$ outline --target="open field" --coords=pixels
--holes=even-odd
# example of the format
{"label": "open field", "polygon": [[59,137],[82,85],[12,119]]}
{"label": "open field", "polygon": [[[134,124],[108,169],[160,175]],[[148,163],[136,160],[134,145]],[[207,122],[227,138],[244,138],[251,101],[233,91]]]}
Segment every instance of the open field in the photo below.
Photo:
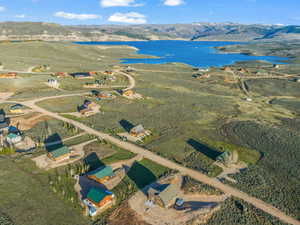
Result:
{"label": "open field", "polygon": [[262,159],[255,165],[251,166],[242,173],[234,175],[238,182],[236,186],[245,191],[278,207],[296,218],[300,219],[299,203],[300,201],[300,185],[299,168],[300,152],[297,150],[300,143],[300,137],[292,131],[285,129],[282,127],[275,128],[270,126],[258,124],[251,122],[236,122],[225,126],[224,131],[230,140],[238,144],[248,146],[262,153]]}
{"label": "open field", "polygon": [[32,162],[27,159],[14,160],[7,158],[1,158],[0,169],[1,173],[0,184],[0,211],[10,217],[15,224],[20,225],[46,225],[68,224],[85,225],[89,224],[89,221],[81,215],[80,210],[76,209],[55,195],[50,188],[48,184],[48,174],[37,169]]}

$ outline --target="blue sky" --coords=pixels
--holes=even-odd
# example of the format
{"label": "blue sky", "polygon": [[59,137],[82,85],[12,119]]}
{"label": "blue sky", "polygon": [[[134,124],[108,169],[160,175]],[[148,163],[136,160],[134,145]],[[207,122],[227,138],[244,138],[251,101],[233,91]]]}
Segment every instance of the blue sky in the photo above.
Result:
{"label": "blue sky", "polygon": [[250,23],[271,24],[300,24],[300,0],[0,0],[0,21],[35,21],[52,22],[69,25],[74,24],[141,24],[145,23],[152,24],[160,24],[202,22],[234,22],[250,24]]}

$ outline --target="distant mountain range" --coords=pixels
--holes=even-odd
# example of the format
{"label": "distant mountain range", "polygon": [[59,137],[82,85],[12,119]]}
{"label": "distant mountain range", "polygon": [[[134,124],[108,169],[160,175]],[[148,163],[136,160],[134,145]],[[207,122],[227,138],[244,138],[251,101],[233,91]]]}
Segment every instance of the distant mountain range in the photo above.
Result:
{"label": "distant mountain range", "polygon": [[147,40],[188,40],[231,41],[243,41],[266,40],[300,40],[300,26],[263,25],[255,24],[251,25],[247,25],[232,23],[203,23],[181,24],[157,25],[130,25],[126,26],[116,25],[98,25],[90,26],[86,25],[76,26],[65,26],[53,23],[33,22],[2,22],[0,25],[0,40],[38,40],[36,39],[51,41],[124,41]]}

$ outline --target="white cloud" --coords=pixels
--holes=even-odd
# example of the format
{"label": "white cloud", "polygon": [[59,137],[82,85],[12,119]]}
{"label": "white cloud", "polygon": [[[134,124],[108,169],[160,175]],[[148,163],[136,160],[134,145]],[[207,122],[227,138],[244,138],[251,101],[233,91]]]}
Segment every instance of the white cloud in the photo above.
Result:
{"label": "white cloud", "polygon": [[102,17],[100,15],[92,14],[79,14],[63,12],[62,11],[60,12],[56,12],[54,15],[54,16],[63,18],[68,19],[87,20],[90,19],[98,19]]}
{"label": "white cloud", "polygon": [[164,5],[169,6],[178,6],[184,4],[184,0],[164,0]]}
{"label": "white cloud", "polygon": [[116,13],[110,16],[108,20],[108,21],[113,22],[123,23],[138,24],[143,24],[147,23],[146,16],[142,14],[135,12],[131,12],[129,13]]}
{"label": "white cloud", "polygon": [[100,3],[102,7],[136,7],[144,5],[142,4],[134,3],[137,1],[135,0],[100,0]]}
{"label": "white cloud", "polygon": [[6,11],[6,8],[4,6],[0,6],[0,12],[2,12]]}
{"label": "white cloud", "polygon": [[14,16],[17,18],[25,18],[27,16],[24,14],[19,14]]}

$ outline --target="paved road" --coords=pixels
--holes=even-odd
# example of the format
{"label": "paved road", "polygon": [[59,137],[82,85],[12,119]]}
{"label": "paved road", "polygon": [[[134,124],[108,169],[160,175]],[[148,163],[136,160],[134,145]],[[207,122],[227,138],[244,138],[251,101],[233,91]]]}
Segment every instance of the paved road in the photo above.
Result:
{"label": "paved road", "polygon": [[253,197],[249,195],[234,188],[224,184],[215,179],[209,177],[205,175],[198,171],[192,170],[157,155],[145,149],[133,144],[126,142],[124,142],[107,134],[98,131],[79,122],[60,116],[59,114],[48,111],[36,105],[37,102],[48,99],[53,98],[70,96],[81,95],[79,94],[75,94],[71,95],[57,96],[50,97],[46,97],[34,100],[23,102],[17,102],[31,108],[36,111],[57,119],[63,121],[70,123],[88,133],[96,136],[100,138],[105,139],[119,146],[132,152],[140,155],[157,163],[165,166],[171,169],[176,170],[182,173],[182,174],[186,174],[199,181],[207,184],[219,189],[225,193],[241,199],[249,203],[271,215],[278,218],[284,222],[295,225],[300,225],[300,222],[293,218],[287,215],[278,209],[269,204],[268,204],[261,200]]}

